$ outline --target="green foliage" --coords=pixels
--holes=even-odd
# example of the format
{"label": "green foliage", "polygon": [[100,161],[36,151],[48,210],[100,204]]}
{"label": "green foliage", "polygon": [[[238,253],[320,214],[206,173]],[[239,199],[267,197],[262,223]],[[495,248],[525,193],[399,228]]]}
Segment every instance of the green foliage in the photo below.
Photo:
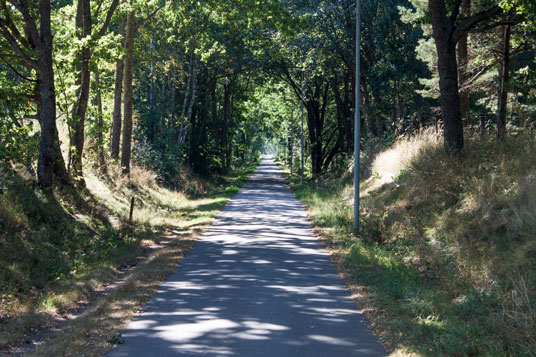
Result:
{"label": "green foliage", "polygon": [[16,163],[20,163],[28,165],[35,161],[38,155],[38,151],[39,135],[33,131],[33,127],[31,125],[22,127],[18,125],[13,119],[7,118],[0,121],[0,162],[7,167],[11,164]]}
{"label": "green foliage", "polygon": [[12,164],[21,163],[25,165],[29,165],[37,159],[38,153],[39,134],[34,127],[34,120],[30,121],[27,125],[23,125],[23,118],[25,114],[29,114],[31,107],[27,102],[25,97],[30,90],[28,83],[25,83],[22,78],[7,67],[0,64],[0,163],[7,167]]}

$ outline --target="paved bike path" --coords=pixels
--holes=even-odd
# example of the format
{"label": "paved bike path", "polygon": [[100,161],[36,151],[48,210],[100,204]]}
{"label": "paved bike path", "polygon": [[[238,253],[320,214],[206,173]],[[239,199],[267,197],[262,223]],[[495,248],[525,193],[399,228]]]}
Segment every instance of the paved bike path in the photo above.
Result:
{"label": "paved bike path", "polygon": [[109,356],[273,356],[386,356],[386,351],[364,322],[344,283],[330,261],[329,256],[312,232],[303,208],[290,191],[277,167],[270,158],[265,158],[257,170],[236,196],[227,205],[213,225],[201,236],[178,268],[163,284],[137,317],[122,331],[125,343],[112,349]]}

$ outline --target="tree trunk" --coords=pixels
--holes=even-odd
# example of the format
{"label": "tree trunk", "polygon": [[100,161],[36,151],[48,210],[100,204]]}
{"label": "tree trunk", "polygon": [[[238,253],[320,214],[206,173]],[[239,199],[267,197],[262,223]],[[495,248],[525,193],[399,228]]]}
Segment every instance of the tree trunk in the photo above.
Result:
{"label": "tree trunk", "polygon": [[154,135],[157,136],[159,132],[161,123],[165,117],[166,109],[165,111],[166,98],[166,94],[167,74],[164,74],[162,80],[162,84],[160,94],[160,99],[159,106],[157,112],[156,122],[155,127],[155,131]]}
{"label": "tree trunk", "polygon": [[190,136],[189,157],[189,162],[195,173],[202,174],[206,173],[206,157],[205,153],[206,149],[206,124],[208,112],[208,105],[209,95],[208,91],[211,85],[208,81],[208,73],[205,72],[203,78],[205,85],[200,87],[204,89],[200,93],[199,99],[200,105],[200,111],[195,110],[192,119],[192,127]]}
{"label": "tree trunk", "polygon": [[[383,117],[381,113],[377,112],[375,116],[376,125],[378,133],[378,138],[383,138],[386,128],[385,118]],[[376,97],[375,101],[378,107],[381,107],[381,99]]]}
{"label": "tree trunk", "polygon": [[171,87],[171,98],[172,104],[171,117],[169,125],[170,129],[170,141],[173,143],[178,143],[177,117],[176,112],[178,107],[177,88],[177,80],[174,68],[171,75],[172,86]]}
{"label": "tree trunk", "polygon": [[[156,87],[154,63],[151,59],[150,64],[150,82],[149,105],[149,113],[150,117],[149,120],[150,126],[148,136],[149,141],[154,144],[156,137],[156,110],[155,97]],[[150,47],[151,52],[155,51],[154,50],[154,46],[151,40]]]}
{"label": "tree trunk", "polygon": [[307,112],[308,123],[310,141],[311,145],[310,149],[312,168],[312,175],[314,178],[320,174],[322,170],[322,148],[321,135],[318,135],[322,132],[319,130],[322,125],[320,122],[319,114],[317,110],[311,107]]}
{"label": "tree trunk", "polygon": [[292,138],[293,134],[291,132],[288,136],[288,150],[289,154],[288,163],[290,167],[290,172],[292,176],[293,170],[293,143]]}
{"label": "tree trunk", "polygon": [[231,91],[231,84],[225,84],[224,87],[224,91],[223,114],[223,121],[221,135],[221,158],[223,167],[226,168],[228,167],[227,162],[227,157],[229,145],[229,119]]}
{"label": "tree trunk", "polygon": [[[85,137],[84,133],[85,127],[85,117],[87,109],[89,97],[90,79],[90,74],[89,63],[91,55],[89,45],[85,45],[81,49],[80,53],[77,53],[77,64],[78,76],[76,80],[77,89],[76,92],[76,101],[72,115],[73,115],[72,122],[73,134],[71,138],[70,146],[75,149],[71,162],[73,175],[78,183],[84,184],[82,173],[82,158],[83,154]],[[80,40],[91,35],[92,26],[91,21],[91,13],[90,0],[78,0],[76,19],[77,38]]]}
{"label": "tree trunk", "polygon": [[447,16],[445,4],[443,0],[429,0],[429,10],[438,57],[439,87],[440,85],[440,103],[444,132],[444,143],[447,153],[452,154],[459,154],[464,147],[463,130],[459,97],[458,90],[457,66],[456,51],[456,44],[451,37],[453,29],[449,19]]}
{"label": "tree trunk", "polygon": [[[465,126],[469,126],[471,124],[470,115],[470,101],[468,88],[465,88],[467,80],[468,62],[468,35],[463,33],[457,45],[458,57],[458,71],[460,91],[459,91],[462,122]],[[471,14],[471,4],[470,0],[463,0],[462,5],[462,10],[464,17],[468,18]]]}
{"label": "tree trunk", "polygon": [[183,132],[185,124],[186,109],[188,104],[188,98],[189,98],[192,81],[193,67],[193,58],[194,54],[192,50],[190,56],[188,68],[188,76],[186,90],[185,94],[179,123],[180,123],[178,136],[178,143],[181,144],[182,140]]}
{"label": "tree trunk", "polygon": [[97,135],[96,141],[97,147],[97,154],[98,158],[99,170],[103,174],[105,171],[104,145],[103,132],[104,128],[103,117],[102,97],[101,93],[100,82],[99,68],[97,67],[94,74],[95,77],[96,95],[95,99],[97,108],[97,123],[96,127]]}
{"label": "tree trunk", "polygon": [[231,94],[231,100],[229,110],[229,114],[227,122],[227,134],[228,138],[227,139],[228,147],[226,155],[226,168],[228,172],[231,168],[232,166],[233,154],[233,133],[229,131],[229,129],[231,125],[234,113],[234,103],[235,96]]}
{"label": "tree trunk", "polygon": [[[111,135],[110,144],[111,158],[116,161],[119,159],[119,152],[122,122],[121,111],[123,88],[124,62],[124,59],[118,58],[116,62],[115,83],[114,91],[113,114],[112,132]],[[124,36],[126,23],[126,18],[123,16],[119,30],[120,35],[122,36],[121,45],[124,49],[125,44],[125,40]]]}
{"label": "tree trunk", "polygon": [[498,103],[497,130],[497,136],[499,140],[503,140],[506,135],[506,114],[507,110],[508,88],[510,65],[510,48],[511,26],[506,24],[503,28],[503,46],[502,61],[500,71],[500,81]]}
{"label": "tree trunk", "polygon": [[193,61],[192,76],[192,88],[190,101],[188,107],[187,116],[183,127],[181,127],[181,136],[179,140],[184,143],[191,123],[193,106],[195,102],[196,96],[197,73],[197,60],[194,55]]}
{"label": "tree trunk", "polygon": [[350,134],[347,130],[346,125],[346,121],[348,121],[347,113],[347,104],[342,98],[339,87],[339,83],[338,79],[335,74],[331,82],[333,90],[334,98],[335,98],[338,136],[339,145],[342,151],[344,152],[351,147],[346,147],[347,143],[346,137]]}
{"label": "tree trunk", "polygon": [[371,104],[370,95],[368,88],[368,87],[365,82],[361,87],[362,87],[362,95],[361,95],[363,115],[365,120],[366,121],[368,130],[371,135],[377,138],[378,136],[378,132],[376,127],[375,126],[375,122],[374,118],[370,114],[368,110]]}
{"label": "tree trunk", "polygon": [[54,174],[61,183],[68,183],[69,180],[61,152],[56,124],[56,98],[54,82],[53,61],[52,53],[53,45],[53,39],[51,31],[51,23],[50,19],[51,11],[51,0],[40,0],[40,30],[39,57],[38,61],[39,75],[40,108],[39,113],[39,118],[41,126],[40,145],[40,154],[38,162],[38,177],[39,183],[42,188],[47,190],[51,188],[54,182]]}
{"label": "tree trunk", "polygon": [[314,178],[322,172],[324,161],[323,142],[322,142],[324,127],[325,112],[327,104],[329,85],[326,85],[324,90],[322,92],[322,84],[317,82],[315,91],[310,97],[311,99],[304,104],[307,110],[307,122],[309,131],[311,160],[312,166],[312,174]]}
{"label": "tree trunk", "polygon": [[132,133],[133,111],[133,88],[132,84],[133,70],[133,51],[135,27],[135,16],[133,12],[131,12],[127,15],[125,43],[126,55],[124,67],[124,115],[123,136],[121,162],[122,170],[124,174],[130,174],[131,145]]}

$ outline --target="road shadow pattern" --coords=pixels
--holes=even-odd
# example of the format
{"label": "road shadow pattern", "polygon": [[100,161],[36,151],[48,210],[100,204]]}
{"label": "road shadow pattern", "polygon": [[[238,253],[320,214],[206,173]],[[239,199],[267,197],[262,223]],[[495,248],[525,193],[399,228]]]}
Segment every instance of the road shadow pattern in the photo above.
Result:
{"label": "road shadow pattern", "polygon": [[108,356],[150,355],[155,356],[176,355],[263,356],[377,356],[386,355],[386,351],[364,323],[342,280],[336,272],[326,252],[312,232],[302,206],[292,195],[278,169],[270,158],[263,160],[258,170],[224,209],[217,220],[199,239],[182,264],[167,280],[144,308],[142,313],[122,332],[126,343],[112,349]]}

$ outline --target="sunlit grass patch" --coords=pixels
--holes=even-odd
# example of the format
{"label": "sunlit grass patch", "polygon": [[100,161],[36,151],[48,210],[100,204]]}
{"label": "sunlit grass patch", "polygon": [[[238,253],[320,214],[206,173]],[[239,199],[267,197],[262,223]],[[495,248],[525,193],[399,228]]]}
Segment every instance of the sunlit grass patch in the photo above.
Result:
{"label": "sunlit grass patch", "polygon": [[[210,223],[255,169],[255,164],[210,182],[200,178],[198,183],[189,183],[179,190],[162,185],[154,173],[134,166],[132,179],[120,174],[120,168],[110,165],[105,176],[86,170],[86,189],[79,193],[68,189],[56,191],[53,195],[44,195],[29,182],[25,182],[15,175],[9,178],[0,197],[0,314],[0,351],[8,351],[10,346],[23,342],[36,331],[44,329],[60,320],[73,318],[80,319],[78,309],[80,305],[89,303],[119,275],[129,271],[131,266],[137,271],[138,262],[150,255],[153,260],[160,256],[155,253],[163,249],[163,254],[178,253],[177,257],[170,257],[168,262],[157,264],[152,272],[155,281],[144,281],[142,285],[153,286],[175,266],[192,242],[194,236]],[[64,349],[76,354],[82,350],[91,351],[88,346],[77,341],[84,337],[80,335],[71,341],[74,346],[67,346],[68,340],[62,340],[55,353],[62,354]],[[139,305],[142,300],[137,289],[130,289],[133,295],[120,298],[134,301],[120,305],[126,308]],[[135,202],[133,220],[128,222],[132,196]],[[132,313],[118,310],[118,314],[128,317]],[[194,175],[188,174],[189,180],[195,180]],[[147,295],[151,290],[140,290]]]}
{"label": "sunlit grass patch", "polygon": [[301,185],[296,178],[291,178],[294,192],[304,203],[339,269],[371,318],[372,325],[395,355],[413,354],[431,356],[474,355],[531,355],[536,349],[536,218],[536,141],[528,135],[519,135],[500,144],[490,139],[469,135],[463,157],[451,158],[444,153],[441,139],[431,128],[408,138],[402,138],[376,157],[371,170],[371,177],[362,183],[361,234],[359,238],[353,237],[352,182],[350,173],[339,179],[327,178]]}

